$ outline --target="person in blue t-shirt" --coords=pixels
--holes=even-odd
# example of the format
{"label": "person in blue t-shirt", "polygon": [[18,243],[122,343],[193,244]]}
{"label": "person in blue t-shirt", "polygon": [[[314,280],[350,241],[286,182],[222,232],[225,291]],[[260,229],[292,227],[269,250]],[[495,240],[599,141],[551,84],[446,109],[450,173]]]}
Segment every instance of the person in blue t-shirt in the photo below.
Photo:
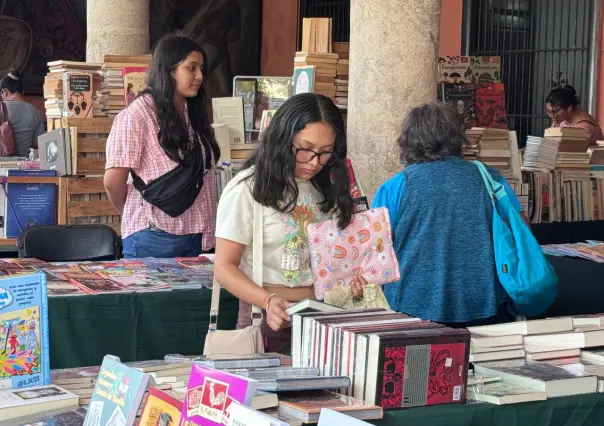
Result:
{"label": "person in blue t-shirt", "polygon": [[[505,291],[497,280],[492,242],[492,223],[493,207],[477,165],[462,158],[462,149],[466,142],[463,119],[452,106],[445,104],[428,104],[412,109],[404,123],[398,141],[405,169],[387,181],[378,189],[372,207],[387,207],[391,220],[395,250],[399,261],[401,281],[384,286],[384,292],[392,310],[455,327],[464,327],[510,321],[514,318],[507,312]],[[490,170],[494,178],[502,184],[517,210],[522,211],[520,203],[506,180],[496,170]]]}

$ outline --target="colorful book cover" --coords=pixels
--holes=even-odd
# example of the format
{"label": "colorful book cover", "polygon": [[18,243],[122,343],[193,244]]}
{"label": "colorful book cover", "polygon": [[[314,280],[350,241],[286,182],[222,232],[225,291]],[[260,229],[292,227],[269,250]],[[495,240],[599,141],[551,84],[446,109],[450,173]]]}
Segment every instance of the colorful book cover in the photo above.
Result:
{"label": "colorful book cover", "polygon": [[37,273],[35,274],[0,278],[0,389],[12,389],[46,385],[50,383],[48,320],[48,309],[46,283],[45,274]]}
{"label": "colorful book cover", "polygon": [[465,127],[468,129],[476,126],[476,117],[475,106],[476,102],[475,97],[475,84],[464,84],[442,83],[439,84],[437,96],[438,102],[443,102],[451,104],[455,106],[459,114],[463,116],[464,118]]}
{"label": "colorful book cover", "polygon": [[507,116],[505,102],[504,84],[500,83],[482,83],[477,86],[476,93],[476,106],[477,126],[487,128],[498,128],[507,129]]}
{"label": "colorful book cover", "polygon": [[247,406],[251,404],[257,385],[256,381],[193,363],[184,402],[180,426],[216,426],[229,424],[229,408],[233,400]]}
{"label": "colorful book cover", "polygon": [[124,88],[125,104],[127,106],[139,95],[147,88],[146,78],[148,67],[122,67],[122,73]]}
{"label": "colorful book cover", "polygon": [[182,406],[182,402],[154,387],[149,388],[149,394],[141,415],[140,417],[139,426],[177,426],[180,422]]}
{"label": "colorful book cover", "polygon": [[315,76],[316,68],[313,64],[308,66],[302,66],[294,67],[293,84],[293,95],[305,93],[314,93],[315,89]]}
{"label": "colorful book cover", "polygon": [[105,356],[99,374],[90,403],[84,426],[133,426],[147,386],[150,376],[127,366],[119,362],[115,356]]}
{"label": "colorful book cover", "polygon": [[452,83],[457,84],[470,83],[474,84],[481,83],[501,83],[501,61],[500,57],[494,56],[444,56],[439,58],[438,73],[438,82],[443,83]]}
{"label": "colorful book cover", "polygon": [[93,74],[84,72],[64,72],[63,93],[63,109],[65,117],[89,118],[93,117],[93,95],[94,91],[93,82]]}

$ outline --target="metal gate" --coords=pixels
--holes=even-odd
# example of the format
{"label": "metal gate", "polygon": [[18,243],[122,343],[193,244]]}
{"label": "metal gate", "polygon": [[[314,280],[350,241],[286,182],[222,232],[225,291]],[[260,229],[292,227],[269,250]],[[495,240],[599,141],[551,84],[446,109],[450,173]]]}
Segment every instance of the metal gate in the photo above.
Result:
{"label": "metal gate", "polygon": [[[350,38],[350,0],[300,0],[300,11],[299,15],[301,20],[306,17],[321,17],[332,18],[332,24],[333,32],[332,37],[334,42],[349,42]],[[300,35],[299,39],[301,39],[302,22],[300,21],[299,30],[300,28]]]}
{"label": "metal gate", "polygon": [[552,88],[570,84],[575,88],[585,109],[593,115],[595,108],[598,52],[600,0],[464,0],[464,54],[480,56],[500,56],[502,60],[502,78],[506,88],[506,104],[510,129],[517,130],[520,145],[524,147],[527,135],[543,136],[543,130],[550,126],[550,119],[545,112],[545,99]]}

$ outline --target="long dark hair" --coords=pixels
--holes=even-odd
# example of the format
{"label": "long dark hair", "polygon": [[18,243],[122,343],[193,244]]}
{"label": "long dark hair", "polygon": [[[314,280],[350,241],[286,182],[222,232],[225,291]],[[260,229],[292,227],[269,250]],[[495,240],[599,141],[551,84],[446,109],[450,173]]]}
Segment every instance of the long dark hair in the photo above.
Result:
{"label": "long dark hair", "polygon": [[20,73],[16,70],[12,70],[5,76],[0,80],[0,90],[6,89],[10,92],[14,94],[14,93],[18,93],[23,94],[23,82],[20,77]]}
{"label": "long dark hair", "polygon": [[153,50],[152,59],[147,76],[148,88],[143,92],[152,96],[159,125],[158,139],[165,153],[173,161],[186,164],[192,157],[191,153],[198,149],[200,142],[203,146],[207,156],[212,151],[216,162],[220,156],[220,150],[212,132],[207,115],[207,102],[205,89],[203,83],[196,96],[191,98],[186,98],[189,121],[193,130],[194,143],[190,144],[189,132],[185,122],[178,113],[173,101],[176,83],[171,74],[187,57],[191,52],[200,52],[203,58],[202,74],[206,77],[207,57],[205,51],[192,39],[180,35],[168,34],[158,41]]}
{"label": "long dark hair", "polygon": [[353,206],[349,186],[349,180],[345,162],[347,146],[343,120],[340,111],[328,97],[314,94],[300,94],[290,98],[281,105],[272,118],[268,127],[263,133],[259,146],[245,164],[244,169],[254,167],[253,176],[254,180],[252,195],[257,202],[281,212],[291,212],[295,208],[299,193],[295,177],[296,162],[293,147],[294,137],[310,123],[327,123],[335,132],[335,145],[334,150],[338,156],[334,164],[323,167],[310,181],[322,193],[324,200],[321,204],[321,210],[326,213],[336,207],[338,214],[338,226],[342,229],[348,226],[352,218]]}

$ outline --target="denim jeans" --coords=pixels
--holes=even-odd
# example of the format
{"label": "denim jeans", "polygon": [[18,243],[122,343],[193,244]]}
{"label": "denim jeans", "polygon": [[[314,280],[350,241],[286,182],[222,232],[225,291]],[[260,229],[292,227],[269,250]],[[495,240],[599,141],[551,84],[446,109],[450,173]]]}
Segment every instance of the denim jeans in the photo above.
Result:
{"label": "denim jeans", "polygon": [[187,257],[194,257],[199,256],[202,252],[202,234],[176,235],[170,234],[154,227],[150,227],[133,234],[123,240],[123,258],[143,258],[147,257],[164,258]]}

